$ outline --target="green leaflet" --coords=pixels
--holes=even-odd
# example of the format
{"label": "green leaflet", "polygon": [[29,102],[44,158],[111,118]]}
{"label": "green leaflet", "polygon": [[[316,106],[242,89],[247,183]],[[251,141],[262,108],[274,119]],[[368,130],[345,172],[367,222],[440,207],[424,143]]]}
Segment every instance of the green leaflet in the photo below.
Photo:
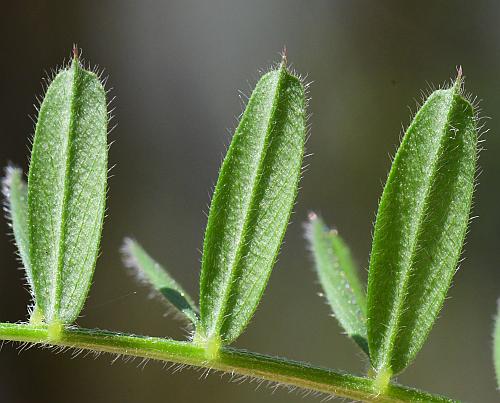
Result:
{"label": "green leaflet", "polygon": [[358,270],[347,245],[336,231],[328,229],[321,218],[311,212],[309,222],[306,228],[306,233],[313,256],[318,277],[328,302],[335,316],[348,335],[354,340],[367,355],[369,354],[367,341],[366,320],[366,299],[365,292],[358,277]]}
{"label": "green leaflet", "polygon": [[220,343],[230,343],[240,335],[250,320],[260,300],[268,280],[287,226],[297,191],[303,155],[306,129],[305,124],[305,101],[304,88],[300,80],[289,72],[284,64],[264,75],[256,85],[223,163],[211,205],[204,241],[200,289],[200,324],[196,339],[207,344],[213,343],[215,351]]}
{"label": "green leaflet", "polygon": [[495,323],[493,337],[493,354],[494,366],[496,374],[498,388],[500,389],[500,300],[497,305],[497,315],[495,319]]}
{"label": "green leaflet", "polygon": [[423,344],[442,305],[457,266],[465,236],[471,208],[477,153],[477,131],[473,107],[461,96],[461,80],[460,75],[453,87],[433,92],[418,112],[406,133],[394,160],[380,203],[375,226],[370,263],[367,300],[368,306],[368,335],[371,363],[383,384],[394,374],[401,372],[412,360]]}
{"label": "green leaflet", "polygon": [[184,318],[189,320],[192,324],[196,324],[198,317],[198,309],[190,296],[184,290],[170,275],[164,268],[151,258],[147,252],[135,241],[131,239],[126,239],[122,250],[124,258],[124,262],[126,266],[135,270],[139,278],[149,284],[153,289],[164,297]]}
{"label": "green leaflet", "polygon": [[98,77],[94,73],[84,70],[76,56],[69,67],[60,71],[49,86],[40,108],[35,134],[28,180],[28,204],[30,257],[36,302],[48,324],[68,324],[74,321],[80,313],[89,289],[98,252],[105,207],[107,172],[107,109],[105,92]]}
{"label": "green leaflet", "polygon": [[29,240],[28,217],[27,194],[27,186],[22,177],[23,174],[21,169],[10,166],[6,168],[4,180],[3,181],[3,192],[6,199],[6,208],[7,214],[12,226],[14,237],[22,263],[26,273],[26,278],[30,287],[31,292],[33,292],[33,278],[29,261]]}

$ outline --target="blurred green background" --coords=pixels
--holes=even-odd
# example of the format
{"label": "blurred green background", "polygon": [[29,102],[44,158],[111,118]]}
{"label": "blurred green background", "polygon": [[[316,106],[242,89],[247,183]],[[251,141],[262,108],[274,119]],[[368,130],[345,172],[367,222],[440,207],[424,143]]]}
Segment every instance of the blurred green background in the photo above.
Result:
{"label": "blurred green background", "polygon": [[[464,257],[442,314],[416,361],[398,380],[403,383],[472,402],[498,402],[491,360],[492,319],[500,289],[499,157],[500,93],[500,3],[496,1],[187,1],[3,1],[0,17],[0,107],[1,165],[12,161],[26,169],[35,95],[41,95],[41,78],[68,57],[73,43],[78,43],[86,60],[105,68],[118,126],[110,135],[112,175],[102,251],[88,302],[78,325],[183,339],[186,333],[159,301],[148,299],[148,293],[121,266],[119,250],[124,235],[136,236],[196,296],[200,253],[211,190],[242,106],[237,89],[248,95],[261,72],[277,59],[285,44],[293,66],[313,83],[310,90],[311,134],[306,169],[293,220],[265,296],[248,330],[235,344],[240,347],[363,374],[367,366],[354,344],[344,337],[318,292],[319,288],[304,241],[302,225],[311,209],[319,212],[347,238],[366,278],[372,223],[393,152],[417,102],[432,84],[440,85],[456,74],[456,66],[463,65],[467,90],[479,96],[489,133],[484,136],[486,149],[480,157],[481,171],[472,222]],[[215,374],[199,381],[200,373],[188,369],[175,374],[154,362],[138,368],[139,362],[110,364],[111,357],[70,359],[70,354],[57,355],[39,348],[19,353],[17,345],[5,344],[0,354],[0,402],[313,402],[319,399],[256,387],[256,383],[235,384]],[[23,285],[5,219],[1,223],[0,321],[24,321],[29,297]]]}

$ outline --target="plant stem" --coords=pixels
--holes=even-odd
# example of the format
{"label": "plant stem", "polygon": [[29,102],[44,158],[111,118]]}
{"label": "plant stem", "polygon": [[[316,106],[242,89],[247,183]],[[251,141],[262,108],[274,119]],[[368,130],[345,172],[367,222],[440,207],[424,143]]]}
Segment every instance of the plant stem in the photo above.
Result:
{"label": "plant stem", "polygon": [[456,402],[455,400],[402,386],[390,384],[382,396],[374,391],[373,380],[318,367],[303,363],[235,349],[227,347],[223,347],[215,359],[207,360],[204,348],[189,342],[175,341],[170,339],[131,335],[106,331],[77,328],[65,328],[59,339],[50,339],[47,326],[37,326],[28,324],[0,323],[0,340],[67,347],[79,350],[88,350],[169,362],[226,372],[256,378],[290,386],[351,399],[369,402]]}

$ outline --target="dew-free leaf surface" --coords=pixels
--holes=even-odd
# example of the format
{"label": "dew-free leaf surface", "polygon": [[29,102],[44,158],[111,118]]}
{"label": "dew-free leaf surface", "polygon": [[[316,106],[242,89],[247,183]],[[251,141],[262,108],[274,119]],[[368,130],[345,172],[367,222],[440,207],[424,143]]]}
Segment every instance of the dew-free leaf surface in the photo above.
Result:
{"label": "dew-free leaf surface", "polygon": [[287,226],[297,191],[303,157],[306,128],[304,87],[300,80],[289,72],[283,62],[280,67],[262,76],[252,94],[223,163],[212,201],[204,241],[200,290],[200,324],[197,336],[202,340],[218,340],[223,343],[230,343],[239,336],[250,320],[260,300],[268,280]]}
{"label": "dew-free leaf surface", "polygon": [[375,226],[370,263],[367,300],[368,308],[368,335],[371,363],[382,378],[401,372],[413,359],[426,339],[444,300],[457,266],[465,236],[471,208],[477,153],[477,130],[473,107],[461,94],[461,77],[449,89],[440,89],[431,94],[416,115],[406,133],[394,160],[380,203]]}
{"label": "dew-free leaf surface", "polygon": [[29,247],[36,301],[47,323],[71,323],[78,317],[89,289],[98,253],[105,207],[107,172],[107,109],[105,92],[98,77],[92,72],[84,70],[76,56],[69,66],[59,72],[50,85],[40,108],[35,133],[28,182]]}

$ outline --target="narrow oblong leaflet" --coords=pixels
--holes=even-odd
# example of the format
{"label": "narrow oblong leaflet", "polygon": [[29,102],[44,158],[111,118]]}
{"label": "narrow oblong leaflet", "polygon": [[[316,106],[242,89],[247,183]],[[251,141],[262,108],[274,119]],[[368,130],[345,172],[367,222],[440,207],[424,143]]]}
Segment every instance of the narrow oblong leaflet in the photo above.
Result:
{"label": "narrow oblong leaflet", "polygon": [[423,344],[440,310],[457,267],[468,224],[474,187],[477,153],[477,135],[476,118],[472,106],[462,95],[461,72],[452,87],[435,91],[431,94],[417,113],[407,131],[397,152],[382,195],[376,220],[370,262],[367,299],[368,307],[368,336],[371,362],[380,379],[387,379],[393,374],[401,372],[413,359]]}
{"label": "narrow oblong leaflet", "polygon": [[97,75],[84,69],[76,54],[71,63],[57,74],[48,88],[40,108],[34,138],[28,181],[28,207],[30,259],[36,302],[42,313],[45,322],[51,324],[68,324],[74,321],[80,313],[89,289],[98,253],[105,208],[107,173],[107,129],[108,117],[105,91]]}
{"label": "narrow oblong leaflet", "polygon": [[304,87],[300,79],[290,73],[284,62],[279,67],[262,76],[253,92],[233,138],[222,166],[211,204],[204,242],[200,286],[200,322],[195,339],[201,343],[228,344],[239,336],[250,320],[261,298],[277,256],[290,216],[300,177],[306,131],[305,115],[306,111]]}
{"label": "narrow oblong leaflet", "polygon": [[366,298],[365,291],[358,276],[358,270],[348,247],[337,231],[328,229],[321,218],[311,212],[307,226],[306,233],[312,253],[318,277],[326,298],[336,318],[345,331],[368,356],[368,348],[366,324]]}
{"label": "narrow oblong leaflet", "polygon": [[131,239],[126,239],[123,246],[122,251],[124,258],[124,262],[126,266],[135,270],[139,279],[147,283],[155,292],[159,294],[175,308],[181,316],[188,320],[195,326],[198,319],[198,309],[193,300],[189,295],[170,274],[170,273],[155,261],[151,257],[142,247],[139,243]]}
{"label": "narrow oblong leaflet", "polygon": [[33,293],[33,282],[31,269],[29,261],[29,231],[28,224],[27,185],[23,178],[23,173],[21,169],[9,165],[6,169],[5,176],[3,180],[3,192],[6,199],[6,211],[12,227],[14,237],[21,261],[25,270],[27,281]]}

